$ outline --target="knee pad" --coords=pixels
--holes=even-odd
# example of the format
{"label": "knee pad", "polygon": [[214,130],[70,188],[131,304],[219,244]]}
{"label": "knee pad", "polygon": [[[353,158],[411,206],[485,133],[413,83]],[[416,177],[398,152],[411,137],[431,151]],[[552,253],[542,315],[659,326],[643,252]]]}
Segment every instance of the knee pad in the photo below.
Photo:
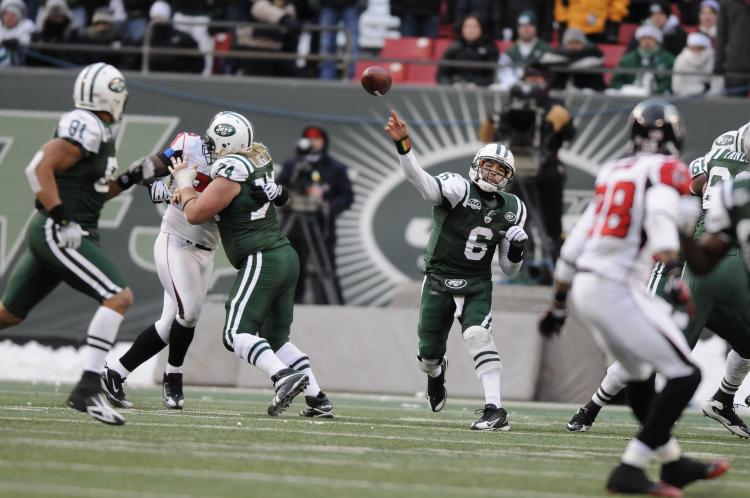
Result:
{"label": "knee pad", "polygon": [[472,357],[474,362],[477,375],[479,378],[483,374],[492,370],[501,370],[502,367],[495,343],[489,330],[480,326],[472,326],[463,331],[463,336],[467,349]]}
{"label": "knee pad", "polygon": [[417,362],[420,370],[427,374],[430,374],[436,370],[441,364],[443,360],[442,358],[438,359],[425,359],[417,355]]}
{"label": "knee pad", "polygon": [[179,324],[186,328],[194,328],[197,324],[200,314],[200,310],[196,313],[187,313],[189,312],[184,313],[184,318],[177,316],[175,319]]}

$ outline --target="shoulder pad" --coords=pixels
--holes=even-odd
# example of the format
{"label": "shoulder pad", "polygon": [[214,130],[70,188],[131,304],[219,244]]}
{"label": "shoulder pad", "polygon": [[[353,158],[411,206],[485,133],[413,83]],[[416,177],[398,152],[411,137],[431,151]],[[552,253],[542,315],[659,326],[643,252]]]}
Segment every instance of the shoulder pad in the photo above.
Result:
{"label": "shoulder pad", "polygon": [[57,131],[57,137],[73,141],[78,144],[87,151],[95,154],[99,152],[100,147],[103,142],[108,142],[111,138],[111,134],[98,117],[91,112],[80,109],[76,109],[63,115],[58,122]]}
{"label": "shoulder pad", "polygon": [[443,198],[449,203],[452,208],[456,207],[468,195],[469,189],[469,182],[459,174],[448,172],[444,172],[434,177],[438,183]]}
{"label": "shoulder pad", "polygon": [[254,172],[254,168],[250,162],[242,156],[232,154],[223,157],[212,163],[210,178],[214,178],[221,176],[236,182],[245,182],[250,176]]}
{"label": "shoulder pad", "polygon": [[690,191],[691,178],[690,173],[686,165],[681,161],[675,158],[668,158],[660,165],[659,172],[659,182],[676,189],[680,195],[688,195]]}

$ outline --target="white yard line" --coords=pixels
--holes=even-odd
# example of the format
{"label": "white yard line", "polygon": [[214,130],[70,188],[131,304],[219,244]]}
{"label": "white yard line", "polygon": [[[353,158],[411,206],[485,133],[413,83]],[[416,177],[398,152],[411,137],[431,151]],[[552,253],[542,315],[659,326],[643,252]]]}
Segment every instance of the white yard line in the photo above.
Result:
{"label": "white yard line", "polygon": [[98,488],[78,486],[72,486],[64,484],[49,484],[33,483],[25,481],[14,481],[0,480],[0,496],[7,495],[15,497],[20,495],[29,494],[35,495],[43,493],[47,495],[100,498],[219,498],[203,494],[184,494],[138,491],[129,491],[118,488]]}

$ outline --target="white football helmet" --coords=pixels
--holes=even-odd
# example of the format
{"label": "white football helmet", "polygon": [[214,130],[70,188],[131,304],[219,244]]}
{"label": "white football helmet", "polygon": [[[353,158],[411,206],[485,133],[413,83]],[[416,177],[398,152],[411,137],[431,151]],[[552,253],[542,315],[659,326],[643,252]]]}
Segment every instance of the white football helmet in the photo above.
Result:
{"label": "white football helmet", "polygon": [[108,112],[115,122],[120,122],[127,100],[128,96],[124,75],[112,65],[100,62],[86,66],[78,75],[75,81],[73,95],[75,107],[81,109]]}
{"label": "white football helmet", "polygon": [[225,155],[242,151],[247,149],[254,143],[254,130],[251,122],[245,117],[238,113],[230,111],[224,111],[215,115],[212,119],[206,131],[203,141],[203,153],[209,164],[221,157]]}
{"label": "white football helmet", "polygon": [[748,154],[750,153],[750,121],[738,129],[737,146],[737,151],[744,153],[746,157],[750,157]]}
{"label": "white football helmet", "polygon": [[[500,143],[491,143],[482,147],[475,155],[470,168],[469,175],[470,179],[483,191],[493,193],[497,193],[502,192],[515,173],[515,165],[513,155],[509,148]],[[488,161],[496,163],[506,170],[506,177],[496,182],[491,182],[487,180],[487,175],[482,174],[482,165],[484,161]]]}

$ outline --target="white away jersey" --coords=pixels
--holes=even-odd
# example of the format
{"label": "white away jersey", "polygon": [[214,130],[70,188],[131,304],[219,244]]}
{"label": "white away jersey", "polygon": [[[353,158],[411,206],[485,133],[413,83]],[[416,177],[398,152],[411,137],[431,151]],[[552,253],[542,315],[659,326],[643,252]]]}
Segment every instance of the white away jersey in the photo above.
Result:
{"label": "white away jersey", "polygon": [[[200,225],[193,225],[189,224],[179,204],[170,204],[164,214],[160,231],[212,248],[218,247],[219,239],[219,231],[216,222],[212,220]],[[197,173],[194,186],[199,196],[211,180],[210,175],[211,168],[203,154],[203,140],[199,135],[187,132],[181,132],[174,138],[165,154],[169,158],[176,152],[181,151],[183,159],[189,164],[197,164]]]}
{"label": "white away jersey", "polygon": [[690,175],[686,165],[675,157],[653,154],[640,154],[635,156],[607,162],[596,178],[594,198],[561,250],[561,259],[574,265],[580,271],[591,271],[602,277],[621,282],[632,279],[641,285],[646,281],[654,252],[679,249],[676,221],[681,195],[689,195]]}

